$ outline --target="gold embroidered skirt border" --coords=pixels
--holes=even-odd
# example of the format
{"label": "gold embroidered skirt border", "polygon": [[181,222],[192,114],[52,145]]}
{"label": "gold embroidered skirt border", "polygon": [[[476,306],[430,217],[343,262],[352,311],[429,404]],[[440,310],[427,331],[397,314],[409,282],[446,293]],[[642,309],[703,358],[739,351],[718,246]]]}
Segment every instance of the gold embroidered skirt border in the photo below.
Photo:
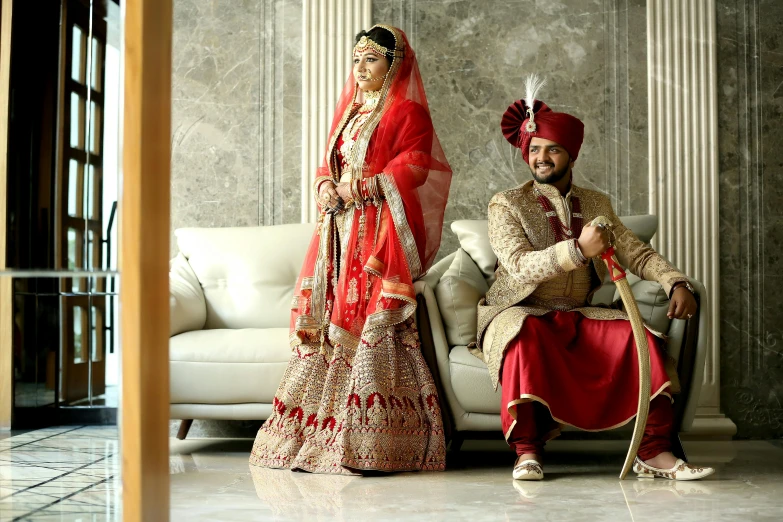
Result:
{"label": "gold embroidered skirt border", "polygon": [[283,379],[275,395],[272,415],[258,432],[250,458],[250,464],[264,467],[297,469],[317,473],[355,474],[364,470],[396,471],[445,470],[445,443],[439,401],[434,381],[420,351],[419,337],[413,319],[393,327],[365,330],[356,350],[338,344],[323,356],[317,343],[304,343],[295,348]]}

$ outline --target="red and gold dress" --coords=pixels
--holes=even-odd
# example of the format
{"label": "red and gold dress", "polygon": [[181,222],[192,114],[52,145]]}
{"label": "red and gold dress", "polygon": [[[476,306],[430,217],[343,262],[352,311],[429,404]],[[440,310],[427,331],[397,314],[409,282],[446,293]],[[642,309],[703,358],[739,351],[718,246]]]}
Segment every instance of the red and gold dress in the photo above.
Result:
{"label": "red and gold dress", "polygon": [[296,287],[293,302],[290,340],[293,354],[274,399],[273,413],[258,432],[249,463],[260,466],[346,474],[367,470],[400,471],[445,469],[445,445],[439,400],[434,382],[420,351],[419,336],[413,320],[416,304],[413,282],[432,264],[439,245],[451,172],[433,129],[415,56],[401,30],[384,26],[397,40],[394,59],[381,92],[364,95],[351,77],[343,91],[332,126],[326,157],[315,181],[353,179],[364,195],[367,184],[378,187],[377,194],[347,206],[344,212],[333,215],[322,211]]}

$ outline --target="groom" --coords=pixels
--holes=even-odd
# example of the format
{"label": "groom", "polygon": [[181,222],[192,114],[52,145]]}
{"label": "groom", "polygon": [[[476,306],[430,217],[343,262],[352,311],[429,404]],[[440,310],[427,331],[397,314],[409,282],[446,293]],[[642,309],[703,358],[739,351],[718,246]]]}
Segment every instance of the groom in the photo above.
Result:
{"label": "groom", "polygon": [[[570,114],[555,112],[535,97],[542,83],[531,77],[527,83],[527,96],[509,106],[500,123],[506,139],[520,149],[534,180],[495,195],[489,203],[489,240],[498,259],[495,283],[479,306],[479,328],[477,354],[487,362],[494,385],[502,384],[502,426],[506,440],[518,455],[512,474],[516,480],[542,480],[545,441],[557,436],[561,423],[592,431],[608,430],[629,422],[636,414],[638,391],[638,367],[631,325],[622,311],[588,306],[589,300],[607,271],[599,256],[612,244],[622,265],[641,278],[659,282],[670,299],[668,317],[688,320],[698,309],[689,280],[622,224],[606,195],[574,184],[574,167],[584,138],[584,123]],[[691,466],[671,453],[673,432],[672,387],[677,375],[667,376],[666,355],[660,333],[648,331],[652,382],[650,411],[643,439],[633,467],[638,475],[690,481],[711,475],[714,469]],[[612,220],[611,230],[588,225],[601,214]]]}

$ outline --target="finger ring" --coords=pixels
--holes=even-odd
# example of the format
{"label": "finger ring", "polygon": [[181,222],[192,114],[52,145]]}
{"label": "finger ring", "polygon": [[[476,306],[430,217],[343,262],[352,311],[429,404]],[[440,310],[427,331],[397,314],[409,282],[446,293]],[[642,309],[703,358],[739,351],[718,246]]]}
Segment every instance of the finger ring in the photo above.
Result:
{"label": "finger ring", "polygon": [[329,194],[325,192],[321,197],[321,200],[325,202],[329,201],[331,198]]}

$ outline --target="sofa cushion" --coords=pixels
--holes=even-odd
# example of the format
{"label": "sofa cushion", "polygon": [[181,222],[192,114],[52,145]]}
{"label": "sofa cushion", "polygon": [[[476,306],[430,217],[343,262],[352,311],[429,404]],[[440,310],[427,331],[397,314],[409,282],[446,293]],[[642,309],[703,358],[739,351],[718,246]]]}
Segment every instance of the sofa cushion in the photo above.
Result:
{"label": "sofa cushion", "polygon": [[170,263],[169,281],[170,293],[170,336],[189,331],[202,329],[206,321],[206,306],[203,291],[197,277],[181,252]]}
{"label": "sofa cushion", "polygon": [[468,413],[500,414],[501,388],[494,392],[486,364],[471,354],[466,346],[456,346],[449,352],[449,366],[453,391],[460,405]]}
{"label": "sofa cushion", "polygon": [[169,344],[170,355],[171,403],[237,404],[242,403],[271,403],[285,370],[291,354],[288,340],[289,328],[270,328],[268,329],[208,330],[186,332],[172,337]]}
{"label": "sofa cushion", "polygon": [[644,243],[650,243],[657,230],[658,224],[658,218],[654,215],[634,215],[632,216],[621,216],[619,217],[623,224],[629,229]]}
{"label": "sofa cushion", "polygon": [[[669,304],[668,297],[660,284],[654,281],[648,281],[640,279],[632,274],[628,274],[627,279],[631,287],[632,292],[636,300],[642,317],[647,324],[655,330],[662,333],[666,333],[669,329],[671,321],[667,316]],[[613,299],[616,301],[622,299],[617,288]]]}
{"label": "sofa cushion", "polygon": [[489,241],[488,232],[488,220],[456,220],[451,225],[451,229],[457,235],[461,248],[467,252],[481,271],[490,286],[495,280],[495,267],[497,258],[492,249]]}
{"label": "sofa cushion", "polygon": [[457,345],[468,345],[476,340],[477,330],[477,305],[481,298],[485,295],[489,288],[482,273],[467,253],[461,248],[456,251],[453,261],[441,278],[434,291],[443,321],[447,340],[450,346]]}
{"label": "sofa cushion", "polygon": [[188,261],[202,286],[206,303],[206,319],[204,328],[209,329],[271,328],[288,326],[294,287],[314,230],[314,224],[298,224],[262,227],[222,228],[205,229],[189,228],[180,229],[175,232],[180,250]]}

